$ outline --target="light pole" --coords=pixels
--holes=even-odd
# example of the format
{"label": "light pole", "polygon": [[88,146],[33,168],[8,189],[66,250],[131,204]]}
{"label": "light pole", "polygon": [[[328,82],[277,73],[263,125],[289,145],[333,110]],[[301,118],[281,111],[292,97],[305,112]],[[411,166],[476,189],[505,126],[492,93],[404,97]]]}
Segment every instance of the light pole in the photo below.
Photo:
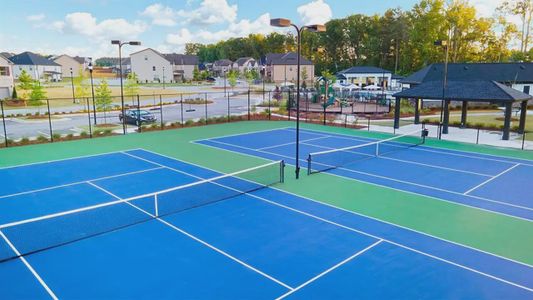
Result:
{"label": "light pole", "polygon": [[223,69],[224,81],[224,97],[226,97],[226,80],[227,82],[226,75],[226,71],[227,70]]}
{"label": "light pole", "polygon": [[443,73],[442,99],[441,102],[440,123],[440,127],[438,133],[438,139],[441,139],[443,133],[446,134],[448,133],[448,127],[444,128],[443,124],[444,118],[444,110],[449,108],[445,99],[445,94],[447,83],[448,61],[448,45],[447,41],[443,40],[439,40],[434,42],[434,45],[443,47],[445,50],[445,61]]}
{"label": "light pole", "polygon": [[92,59],[91,59],[88,65],[88,67],[90,74],[91,88],[92,94],[93,112],[94,124],[97,125],[96,112],[95,98],[94,89],[93,74],[93,70]]}
{"label": "light pole", "polygon": [[263,65],[262,68],[262,79],[263,91],[262,95],[263,93],[263,103],[265,100],[265,80],[266,66]]}
{"label": "light pole", "polygon": [[296,151],[295,156],[296,163],[295,168],[296,166],[295,174],[297,180],[299,177],[300,170],[299,153],[299,144],[300,134],[299,130],[300,112],[300,71],[301,41],[301,35],[304,30],[307,30],[313,32],[324,32],[327,28],[323,25],[311,25],[299,27],[292,23],[289,19],[278,18],[276,19],[271,19],[270,22],[271,26],[278,27],[294,27],[297,32],[297,84],[296,113],[297,113],[296,120]]}
{"label": "light pole", "polygon": [[75,91],[73,79],[73,70],[74,69],[70,68],[71,81],[72,95],[73,99],[73,103],[76,103],[75,95]]}
{"label": "light pole", "polygon": [[163,89],[165,89],[165,68],[163,65],[162,70],[163,72],[162,77]]}
{"label": "light pole", "polygon": [[123,118],[122,117],[123,133],[126,134],[126,121],[124,107],[125,109],[124,100],[123,88],[122,61],[122,57],[121,50],[122,46],[127,45],[138,46],[142,45],[140,41],[134,41],[122,42],[119,40],[113,40],[112,39],[111,44],[116,45],[118,45],[119,55],[119,71],[120,81],[121,103],[121,110]]}

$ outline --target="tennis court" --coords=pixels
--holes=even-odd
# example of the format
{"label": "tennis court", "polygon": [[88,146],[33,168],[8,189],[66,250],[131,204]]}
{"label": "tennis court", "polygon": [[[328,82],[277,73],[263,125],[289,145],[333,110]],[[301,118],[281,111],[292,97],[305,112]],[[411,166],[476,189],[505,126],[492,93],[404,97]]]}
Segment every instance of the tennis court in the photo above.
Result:
{"label": "tennis court", "polygon": [[[417,230],[415,224],[404,226],[398,217],[394,222],[321,201],[290,191],[300,186],[313,190],[311,186],[294,181],[291,164],[294,132],[291,128],[269,128],[242,132],[242,124],[261,127],[271,127],[271,124],[238,123],[105,139],[75,142],[21,149],[20,155],[43,150],[42,160],[25,164],[15,164],[0,169],[0,292],[3,299],[106,298],[266,299],[421,298],[531,299],[533,295],[533,269],[530,263],[529,241],[521,241],[527,247],[521,248],[512,243],[500,253],[496,245],[483,244],[471,235],[471,246],[445,235],[438,236]],[[479,197],[491,192],[481,189],[507,176],[529,175],[531,163],[526,160],[429,148],[422,145],[389,153],[397,163],[418,158],[414,166],[428,168],[425,155],[412,155],[413,151],[431,150],[432,155],[443,156],[435,176],[468,176],[468,184],[414,181],[436,188]],[[487,223],[514,225],[501,227],[519,231],[518,237],[531,223],[517,192],[504,199],[493,199],[493,207],[471,202],[459,207],[462,218],[476,219],[481,214]],[[315,176],[333,189],[344,189],[337,180],[354,179],[393,189],[395,193],[412,192],[403,183],[402,188],[355,177],[351,168],[371,174],[370,162],[384,159],[371,158],[343,167],[332,168],[324,162],[309,171],[325,173]],[[306,167],[308,153],[367,143],[374,140],[306,129],[302,134],[302,161]],[[413,170],[403,167],[397,181],[419,180]],[[55,160],[45,159],[57,154],[52,149],[81,155]],[[445,155],[454,155],[455,161],[447,163]],[[444,199],[447,206],[457,201]],[[481,186],[469,193],[464,193],[477,185]],[[223,168],[231,164],[243,167]],[[127,145],[147,145],[141,148]],[[406,141],[417,141],[410,136]]]}
{"label": "tennis court", "polygon": [[[300,165],[309,169],[308,173],[324,172],[381,186],[483,209],[530,221],[533,220],[533,203],[530,192],[526,187],[533,181],[533,161],[451,150],[437,149],[423,146],[422,130],[401,136],[381,140],[302,129],[301,133],[300,154]],[[197,141],[198,143],[223,149],[270,159],[283,159],[294,165],[295,131],[292,127]]]}

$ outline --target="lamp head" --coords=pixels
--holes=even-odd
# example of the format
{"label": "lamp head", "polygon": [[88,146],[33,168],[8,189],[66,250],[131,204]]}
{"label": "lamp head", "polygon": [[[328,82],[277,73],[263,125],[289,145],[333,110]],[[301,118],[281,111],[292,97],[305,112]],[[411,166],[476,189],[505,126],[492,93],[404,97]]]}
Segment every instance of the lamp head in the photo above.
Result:
{"label": "lamp head", "polygon": [[131,41],[130,40],[129,45],[136,46],[140,46],[141,44],[141,42],[139,41]]}
{"label": "lamp head", "polygon": [[291,22],[289,19],[279,18],[275,18],[277,19],[271,19],[270,21],[270,25],[276,27],[290,27],[292,23]]}
{"label": "lamp head", "polygon": [[112,39],[111,44],[116,45],[120,45],[120,41],[118,40],[113,40]]}
{"label": "lamp head", "polygon": [[326,30],[326,26],[321,24],[316,24],[312,25],[306,26],[307,30],[313,32],[325,32]]}

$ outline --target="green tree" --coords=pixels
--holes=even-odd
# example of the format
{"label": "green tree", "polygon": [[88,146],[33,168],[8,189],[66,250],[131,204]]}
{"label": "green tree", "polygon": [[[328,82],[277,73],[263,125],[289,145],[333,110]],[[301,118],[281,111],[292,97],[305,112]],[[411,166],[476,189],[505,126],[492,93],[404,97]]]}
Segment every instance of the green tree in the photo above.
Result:
{"label": "green tree", "polygon": [[127,75],[126,81],[124,85],[125,95],[132,98],[132,102],[134,98],[139,92],[138,76],[133,72],[132,72]]}
{"label": "green tree", "polygon": [[244,79],[245,79],[248,84],[249,88],[251,86],[254,81],[255,80],[259,78],[259,74],[258,73],[255,69],[250,69],[252,70],[245,70],[243,74]]}
{"label": "green tree", "polygon": [[102,80],[97,88],[96,87],[95,94],[95,104],[97,108],[97,110],[105,112],[104,113],[104,122],[106,125],[107,121],[106,114],[107,110],[111,107],[112,104],[111,91],[106,80],[102,78]]}
{"label": "green tree", "polygon": [[303,89],[306,89],[307,87],[307,81],[308,77],[307,68],[305,67],[303,67],[301,71],[301,81],[302,81],[301,85]]}
{"label": "green tree", "polygon": [[15,85],[13,88],[12,97],[12,99],[17,99],[18,97],[16,87]]}
{"label": "green tree", "polygon": [[533,13],[533,0],[511,0],[509,1],[504,1],[496,10],[503,15],[508,15],[519,16],[521,23],[521,28],[518,37],[520,41],[520,51],[524,53],[527,52],[529,44]]}
{"label": "green tree", "polygon": [[85,73],[81,68],[80,69],[77,76],[73,78],[74,85],[75,89],[75,96],[78,100],[89,96],[89,93],[90,87],[87,81],[87,77]]}
{"label": "green tree", "polygon": [[22,91],[21,96],[22,99],[27,99],[29,91],[33,88],[34,81],[30,75],[25,71],[27,70],[22,70],[21,74],[20,74],[18,79],[19,83],[18,88]]}
{"label": "green tree", "polygon": [[43,88],[39,81],[33,81],[32,86],[28,101],[27,100],[28,105],[33,106],[39,106],[44,104],[43,100],[46,98],[46,93]]}
{"label": "green tree", "polygon": [[227,79],[229,84],[232,88],[232,89],[236,86],[238,77],[239,77],[239,72],[238,70],[232,69],[227,74]]}
{"label": "green tree", "polygon": [[193,70],[193,79],[194,81],[198,81],[202,80],[201,74],[197,66],[195,66]]}

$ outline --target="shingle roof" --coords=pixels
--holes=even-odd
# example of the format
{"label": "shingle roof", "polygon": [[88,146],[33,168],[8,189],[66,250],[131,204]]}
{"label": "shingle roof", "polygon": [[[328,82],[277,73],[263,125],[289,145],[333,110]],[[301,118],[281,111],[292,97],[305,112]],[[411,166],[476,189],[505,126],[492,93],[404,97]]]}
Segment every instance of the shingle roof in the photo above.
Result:
{"label": "shingle roof", "polygon": [[[533,97],[495,81],[487,81],[480,80],[476,81],[448,81],[444,96],[444,100],[450,100],[480,102],[508,102],[521,101],[533,99]],[[409,89],[397,93],[393,95],[394,97],[428,99],[442,99],[443,93],[442,89],[443,81],[428,81]]]}
{"label": "shingle roof", "polygon": [[163,57],[168,60],[171,64],[180,65],[198,65],[199,61],[198,56],[194,55],[189,55],[181,54],[172,53],[168,54],[162,54]]}
{"label": "shingle roof", "polygon": [[[492,80],[503,83],[524,82],[533,82],[533,63],[452,63],[448,65],[448,72],[447,76],[448,80],[459,81]],[[423,82],[430,81],[442,80],[444,68],[444,64],[441,63],[437,64],[432,64],[416,72],[402,80],[402,83],[415,84],[419,84]]]}
{"label": "shingle roof", "polygon": [[9,60],[13,62],[16,65],[41,65],[56,66],[60,66],[60,65],[40,55],[30,52],[23,52],[23,53],[10,57]]}
{"label": "shingle roof", "polygon": [[341,71],[338,73],[343,74],[356,74],[375,73],[391,73],[393,72],[378,67],[370,66],[356,66]]}
{"label": "shingle roof", "polygon": [[230,60],[226,59],[220,59],[222,60],[218,60],[213,63],[214,66],[229,66],[233,64],[234,63]]}
{"label": "shingle roof", "polygon": [[83,57],[76,56],[72,58],[78,62],[78,63],[83,64],[85,63],[86,59],[87,58]]}
{"label": "shingle roof", "polygon": [[[264,60],[264,64],[269,65],[297,65],[297,53],[291,52],[283,54],[277,53],[270,53],[266,55]],[[313,65],[313,63],[309,60],[302,56],[300,56],[300,64],[303,65]]]}
{"label": "shingle roof", "polygon": [[240,57],[242,58],[238,58],[235,62],[239,66],[243,66],[247,61],[252,60],[254,59],[251,57]]}

